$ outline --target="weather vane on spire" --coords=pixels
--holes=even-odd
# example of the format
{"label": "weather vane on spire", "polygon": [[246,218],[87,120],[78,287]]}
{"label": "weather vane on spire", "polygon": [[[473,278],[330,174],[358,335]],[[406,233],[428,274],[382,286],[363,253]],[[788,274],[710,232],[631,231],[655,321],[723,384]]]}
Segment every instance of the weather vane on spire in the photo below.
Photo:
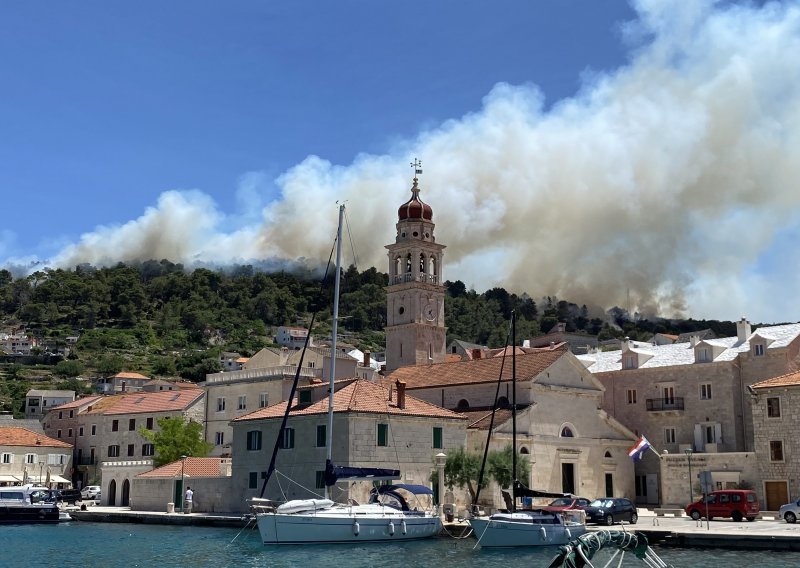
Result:
{"label": "weather vane on spire", "polygon": [[422,174],[423,172],[421,168],[422,162],[416,158],[414,158],[414,161],[410,164],[413,169],[414,167],[415,173],[415,178],[416,180],[416,176]]}

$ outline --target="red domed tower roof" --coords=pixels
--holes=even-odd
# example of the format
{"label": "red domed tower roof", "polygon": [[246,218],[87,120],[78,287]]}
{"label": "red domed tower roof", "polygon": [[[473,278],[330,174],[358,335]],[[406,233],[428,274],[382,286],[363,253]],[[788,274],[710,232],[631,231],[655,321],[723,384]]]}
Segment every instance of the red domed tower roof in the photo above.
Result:
{"label": "red domed tower roof", "polygon": [[432,221],[432,208],[427,204],[420,200],[419,195],[418,179],[415,177],[413,180],[413,185],[411,189],[412,193],[411,199],[398,208],[398,217],[400,221],[411,219],[419,219]]}

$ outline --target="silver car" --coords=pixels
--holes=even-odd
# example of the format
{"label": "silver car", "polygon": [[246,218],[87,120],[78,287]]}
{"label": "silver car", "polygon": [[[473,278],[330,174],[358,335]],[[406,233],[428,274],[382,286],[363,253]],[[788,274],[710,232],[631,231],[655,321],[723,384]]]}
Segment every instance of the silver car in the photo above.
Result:
{"label": "silver car", "polygon": [[779,514],[781,518],[785,519],[787,523],[795,523],[800,515],[800,498],[796,501],[781,506],[779,510]]}
{"label": "silver car", "polygon": [[85,487],[81,491],[81,495],[84,500],[93,500],[97,499],[101,492],[101,487],[96,485],[90,485]]}

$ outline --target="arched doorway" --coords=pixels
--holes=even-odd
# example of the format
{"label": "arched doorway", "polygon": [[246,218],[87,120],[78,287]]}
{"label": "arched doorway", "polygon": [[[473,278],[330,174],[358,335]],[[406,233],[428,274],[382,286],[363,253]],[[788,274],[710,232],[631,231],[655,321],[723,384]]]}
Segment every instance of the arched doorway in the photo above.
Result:
{"label": "arched doorway", "polygon": [[130,492],[130,483],[127,478],[123,483],[122,487],[121,502],[121,506],[128,507],[130,503],[129,504],[130,498],[129,500]]}
{"label": "arched doorway", "polygon": [[115,480],[111,480],[108,490],[108,500],[107,502],[108,506],[116,506],[116,484]]}

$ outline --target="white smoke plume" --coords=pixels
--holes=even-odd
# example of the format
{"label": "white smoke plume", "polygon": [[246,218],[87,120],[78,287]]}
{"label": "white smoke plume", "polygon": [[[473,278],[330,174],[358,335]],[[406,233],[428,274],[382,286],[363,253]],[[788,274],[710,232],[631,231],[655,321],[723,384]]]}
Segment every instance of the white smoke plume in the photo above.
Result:
{"label": "white smoke plume", "polygon": [[[388,263],[383,245],[393,241],[397,207],[409,197],[411,158],[424,159],[421,198],[433,206],[437,240],[446,245],[444,278],[461,280],[480,291],[492,286],[606,306],[619,305],[650,313],[736,319],[742,315],[774,322],[800,316],[786,305],[799,285],[797,248],[785,244],[800,228],[800,29],[800,8],[793,2],[767,4],[761,7],[696,1],[637,0],[638,20],[627,25],[624,33],[632,47],[628,65],[612,72],[584,76],[581,92],[547,110],[537,86],[496,84],[479,111],[421,133],[384,156],[360,155],[348,166],[337,166],[312,155],[276,180],[282,195],[263,209],[263,219],[228,232],[221,228],[225,215],[202,193],[165,192],[156,206],[122,227],[102,227],[63,250],[56,260],[60,266],[151,258],[183,262],[286,258],[326,259],[335,230],[337,201],[345,200],[361,269],[371,265],[386,271]],[[760,276],[764,263],[769,264],[769,281]]]}

